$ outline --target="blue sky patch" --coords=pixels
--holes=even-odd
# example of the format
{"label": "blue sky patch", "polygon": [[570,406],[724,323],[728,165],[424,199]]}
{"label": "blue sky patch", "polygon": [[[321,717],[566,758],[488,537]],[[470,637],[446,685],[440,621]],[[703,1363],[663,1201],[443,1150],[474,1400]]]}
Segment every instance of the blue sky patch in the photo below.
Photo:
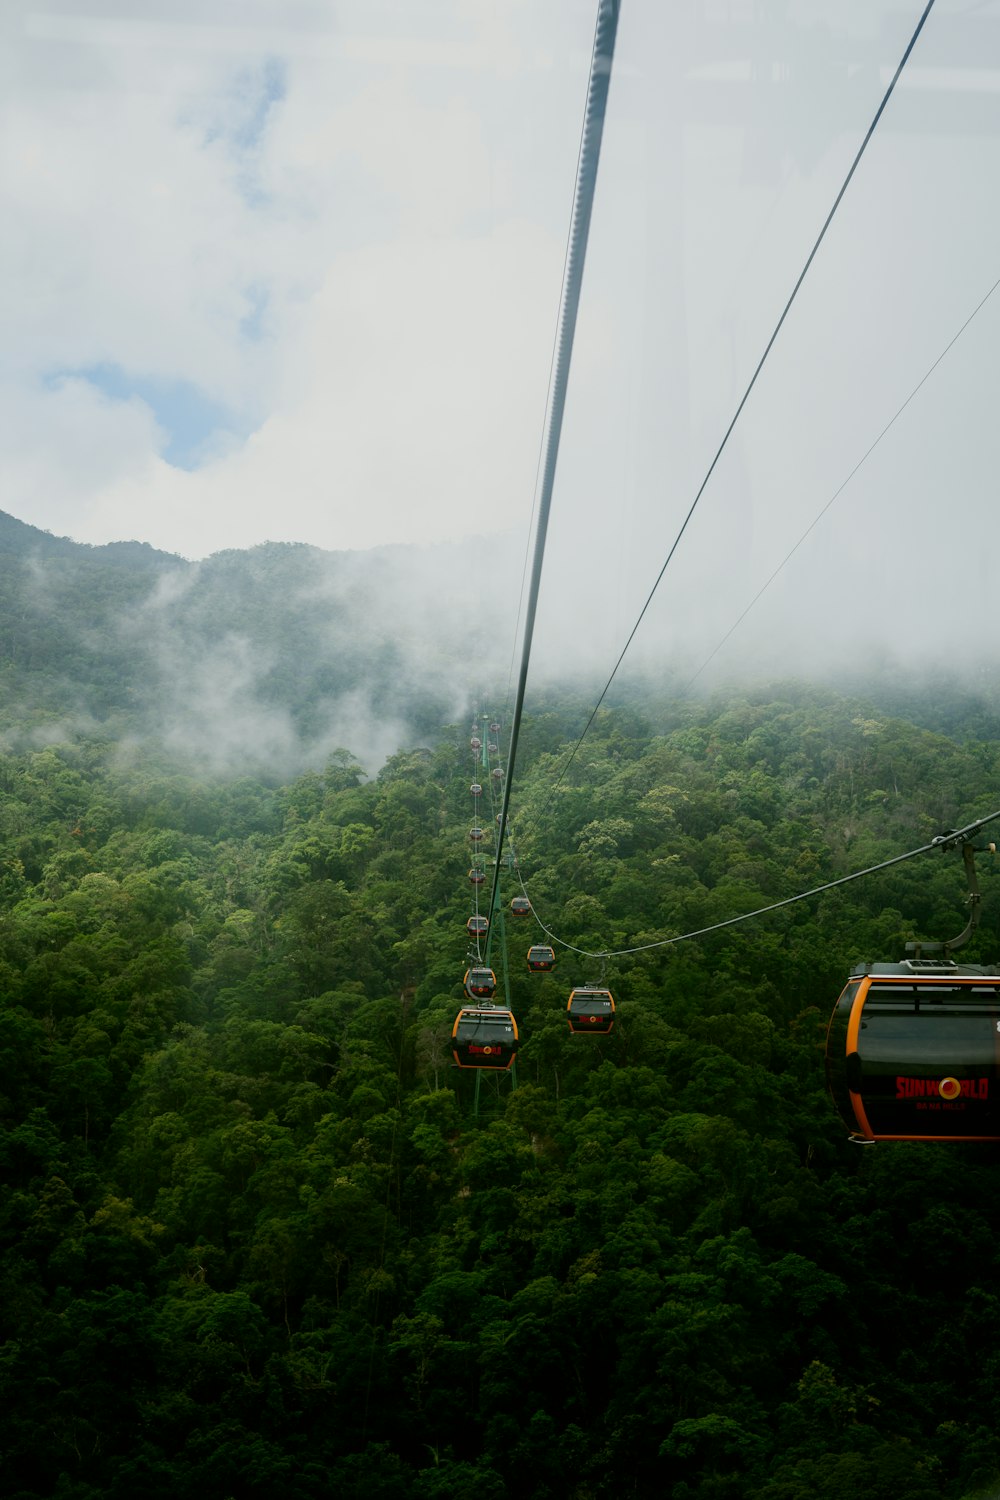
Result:
{"label": "blue sky patch", "polygon": [[241,424],[227,407],[209,397],[192,382],[131,374],[115,363],[101,363],[90,366],[51,372],[44,383],[51,388],[65,379],[85,380],[112,401],[124,401],[137,397],[149,407],[166,437],[160,455],[167,463],[184,470],[196,470],[206,458],[206,446],[215,433],[240,435]]}
{"label": "blue sky patch", "polygon": [[272,57],[265,60],[261,68],[252,75],[252,87],[249,91],[249,108],[246,116],[235,134],[235,143],[241,150],[251,150],[257,147],[264,133],[272,106],[285,98],[287,90],[285,67],[281,60]]}
{"label": "blue sky patch", "polygon": [[241,337],[250,342],[259,342],[265,335],[265,318],[269,305],[269,293],[265,288],[258,286],[251,286],[244,291],[248,305],[248,311],[240,321],[239,328]]}

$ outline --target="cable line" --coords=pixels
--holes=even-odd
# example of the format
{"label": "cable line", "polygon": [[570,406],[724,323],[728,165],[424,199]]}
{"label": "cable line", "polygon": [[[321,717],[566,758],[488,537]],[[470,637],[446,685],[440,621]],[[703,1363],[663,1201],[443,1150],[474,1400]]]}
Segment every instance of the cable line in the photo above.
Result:
{"label": "cable line", "polygon": [[548,408],[545,454],[528,600],[526,608],[521,661],[509,742],[494,877],[489,906],[491,914],[495,910],[505,829],[538,599],[544,551],[558,456],[600,154],[621,0],[599,0],[586,104],[578,160],[572,219],[565,265],[557,345]]}
{"label": "cable line", "polygon": [[590,716],[588,721],[552,789],[551,797],[567,772],[581,744],[589,731],[685,532],[743,410],[865,151],[877,126],[934,4],[934,0],[927,0],[920,18],[820,231],[731,420],[716,451],[648,596]]}
{"label": "cable line", "polygon": [[726,643],[817,525],[893,426],[901,415],[1000,285],[999,277],[984,296],[868,448],[820,511],[757,592],[686,685],[684,691],[690,688]]}
{"label": "cable line", "polygon": [[535,914],[539,924],[549,937],[567,949],[587,957],[605,959],[627,955],[673,945],[725,929],[789,906],[901,863],[936,849],[945,849],[965,843],[989,823],[1000,818],[999,810],[958,830],[937,836],[928,843],[915,849],[771,904],[681,935],[631,947],[616,950],[590,951],[569,944],[555,936]]}

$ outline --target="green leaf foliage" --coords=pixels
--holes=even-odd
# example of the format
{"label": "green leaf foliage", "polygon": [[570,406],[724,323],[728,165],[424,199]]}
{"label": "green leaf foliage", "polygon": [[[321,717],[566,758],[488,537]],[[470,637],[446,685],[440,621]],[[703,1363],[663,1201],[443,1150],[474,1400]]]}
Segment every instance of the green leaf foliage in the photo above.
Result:
{"label": "green leaf foliage", "polygon": [[[997,1159],[991,1146],[851,1146],[825,1095],[825,1021],[853,963],[899,957],[907,937],[951,937],[964,923],[961,861],[930,854],[734,928],[702,930],[884,860],[996,808],[998,752],[977,705],[906,717],[903,686],[875,703],[793,686],[744,698],[604,709],[558,785],[577,731],[574,704],[557,700],[525,724],[510,825],[519,868],[502,872],[505,902],[524,885],[559,946],[556,972],[530,974],[523,957],[538,925],[494,916],[489,953],[521,1028],[517,1076],[475,1076],[452,1065],[450,1037],[469,957],[469,761],[466,731],[444,725],[367,780],[347,751],[293,780],[199,779],[160,752],[121,754],[108,737],[9,749],[0,762],[0,1429],[6,1493],[19,1497],[483,1497],[805,1500],[807,1496],[971,1500],[1000,1483]],[[606,983],[618,1001],[610,1036],[571,1037],[564,1012],[570,986]],[[983,922],[967,957],[989,963],[997,955],[999,876],[982,858]],[[253,565],[269,576],[303,560],[264,550]],[[191,596],[194,613],[214,609],[207,590]]]}

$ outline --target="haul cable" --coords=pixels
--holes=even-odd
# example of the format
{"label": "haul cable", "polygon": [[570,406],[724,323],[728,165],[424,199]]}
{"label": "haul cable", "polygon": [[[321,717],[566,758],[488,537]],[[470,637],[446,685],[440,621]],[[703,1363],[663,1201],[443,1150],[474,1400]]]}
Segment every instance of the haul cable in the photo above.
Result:
{"label": "haul cable", "polygon": [[885,109],[934,4],[934,0],[928,0],[923,11],[813,246],[702,481],[649,594],[586,724],[567,761],[550,791],[550,800],[572,763],[584,739],[589,731],[640,626],[726,446],[825,236]]}
{"label": "haul cable", "polygon": [[494,876],[489,905],[491,923],[488,946],[492,936],[492,917],[496,907],[504,836],[538,599],[547,531],[557,463],[603,133],[621,0],[599,0],[586,104],[578,160],[573,209],[562,290],[558,337],[547,416],[545,455],[528,600],[526,608],[521,660],[508,749]]}
{"label": "haul cable", "polygon": [[931,851],[952,848],[966,843],[988,824],[1000,818],[999,810],[958,830],[937,836],[925,845],[782,900],[702,928],[669,938],[617,950],[585,950],[564,941],[551,932],[535,913],[537,923],[548,937],[561,946],[584,957],[607,959],[674,945],[743,923],[797,903],[891,867]]}
{"label": "haul cable", "polygon": [[800,537],[752,598],[726,633],[687,683],[683,691],[687,692],[727,642],[818,524],[874,451],[996,290],[1000,283],[999,277],[993,284],[896,411]]}

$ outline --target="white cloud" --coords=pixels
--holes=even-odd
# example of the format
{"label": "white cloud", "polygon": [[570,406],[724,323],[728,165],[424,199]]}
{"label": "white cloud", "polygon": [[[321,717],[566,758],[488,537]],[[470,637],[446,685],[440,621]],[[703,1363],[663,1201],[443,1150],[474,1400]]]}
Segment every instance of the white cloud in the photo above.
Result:
{"label": "white cloud", "polygon": [[464,242],[419,240],[341,257],[309,306],[309,321],[298,329],[284,389],[272,412],[243,447],[191,474],[155,461],[137,464],[95,490],[87,525],[75,533],[85,541],[126,534],[176,549],[178,535],[194,539],[196,555],[264,540],[310,540],[332,548],[358,548],[386,541],[420,541],[496,529],[526,521],[534,475],[538,414],[544,401],[546,300],[540,288],[558,285],[558,253],[536,230],[513,225],[489,240]]}
{"label": "white cloud", "polygon": [[[464,533],[524,512],[529,501],[562,250],[558,236],[513,216],[476,92],[510,56],[493,59],[477,38],[474,12],[455,30],[450,3],[429,10],[430,31],[399,37],[391,7],[369,13],[369,38],[339,34],[326,12],[300,5],[280,29],[269,6],[254,6],[246,28],[226,28],[224,8],[200,16],[111,13],[92,19],[56,5],[7,28],[26,65],[9,98],[0,169],[8,232],[0,245],[0,316],[7,331],[6,364],[28,416],[0,456],[9,507],[22,517],[92,542],[133,535],[190,556],[273,537],[348,546]],[[39,383],[42,376],[104,365],[200,387],[251,434],[242,447],[226,434],[200,472],[185,474],[160,460],[165,436],[134,402],[115,407],[78,386]],[[72,409],[89,401],[100,416],[93,431],[110,451],[98,464]],[[277,69],[286,95],[265,103]]]}
{"label": "white cloud", "polygon": [[162,436],[148,407],[139,400],[109,402],[87,381],[63,378],[44,390],[38,384],[8,380],[0,384],[0,400],[7,437],[0,455],[0,486],[5,497],[5,509],[59,534],[80,535],[80,521],[96,495],[148,466]]}
{"label": "white cloud", "polygon": [[[221,0],[104,4],[95,18],[60,0],[44,11],[27,0],[3,8],[0,59],[6,101],[0,138],[2,366],[11,418],[0,447],[4,506],[24,519],[94,542],[134,536],[192,557],[269,538],[340,548],[458,536],[525,524],[534,481],[594,6],[442,0],[365,5],[360,19],[311,0],[226,6]],[[752,7],[686,8],[641,1],[624,8],[559,480],[543,615],[553,633],[575,641],[574,589],[598,580],[611,660],[669,546],[879,97],[878,68],[898,57],[913,21],[901,4],[795,7],[772,25]],[[919,61],[937,82],[893,102],[668,578],[663,631],[730,618],[792,543],[988,285],[996,245],[995,138],[976,101],[990,57],[961,58],[954,6],[939,6],[927,27]],[[956,572],[970,535],[995,543],[989,338],[955,352],[967,409],[940,383],[858,494],[864,525],[841,503],[817,540],[804,590],[828,629],[843,627],[837,589],[848,568],[870,575],[872,550],[921,567],[931,533],[939,564]],[[109,403],[80,381],[45,383],[45,374],[103,363],[197,385],[235,416],[200,468],[186,473],[163,462],[164,435],[142,402]]]}

